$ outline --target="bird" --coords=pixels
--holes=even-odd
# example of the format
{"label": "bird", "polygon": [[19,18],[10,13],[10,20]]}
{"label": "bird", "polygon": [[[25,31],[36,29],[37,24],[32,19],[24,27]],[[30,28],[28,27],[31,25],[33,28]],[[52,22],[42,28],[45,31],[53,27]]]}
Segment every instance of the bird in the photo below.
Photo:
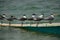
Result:
{"label": "bird", "polygon": [[42,14],[34,19],[36,20],[34,21],[40,21],[44,19],[44,14]]}
{"label": "bird", "polygon": [[31,17],[32,18],[28,18],[29,21],[30,19],[30,21],[34,20],[35,17],[36,19],[36,14],[34,12]]}
{"label": "bird", "polygon": [[1,25],[2,27],[3,20],[6,19],[6,14],[0,14],[0,19]]}
{"label": "bird", "polygon": [[7,18],[6,14],[2,14],[2,18],[6,19]]}
{"label": "bird", "polygon": [[0,16],[0,20],[3,20],[3,18],[1,14]]}
{"label": "bird", "polygon": [[1,14],[0,17],[1,26],[2,24],[3,20],[2,22],[3,18]]}
{"label": "bird", "polygon": [[23,26],[23,22],[28,19],[27,18],[27,17],[24,13],[23,16],[19,19],[17,20],[21,21],[21,26]]}
{"label": "bird", "polygon": [[6,19],[6,14],[2,14],[1,16],[0,14],[0,19]]}
{"label": "bird", "polygon": [[33,22],[34,24],[34,19],[36,16],[36,14],[34,12],[31,17],[27,18],[28,22],[29,20],[30,25],[30,27]]}
{"label": "bird", "polygon": [[45,20],[49,20],[50,25],[51,24],[55,17],[54,14],[52,14],[46,18],[45,19]]}
{"label": "bird", "polygon": [[9,21],[9,26],[12,24],[10,23],[16,19],[15,16],[11,16],[5,20]]}
{"label": "bird", "polygon": [[36,23],[36,27],[38,27],[39,22],[44,19],[44,15],[42,13],[40,16],[32,18],[35,20],[33,21],[36,21],[37,25]]}
{"label": "bird", "polygon": [[23,21],[27,20],[27,18],[25,14],[18,20]]}
{"label": "bird", "polygon": [[9,16],[11,17],[6,19],[9,21],[12,21],[16,19],[14,16]]}

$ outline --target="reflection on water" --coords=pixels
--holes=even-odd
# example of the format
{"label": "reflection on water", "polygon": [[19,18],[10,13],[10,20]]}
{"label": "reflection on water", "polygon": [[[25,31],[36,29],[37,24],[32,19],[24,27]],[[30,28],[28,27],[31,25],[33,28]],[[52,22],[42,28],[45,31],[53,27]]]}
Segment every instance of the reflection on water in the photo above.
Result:
{"label": "reflection on water", "polygon": [[3,27],[1,31],[0,29],[0,40],[60,40],[60,38],[56,36],[48,35],[38,33],[32,32],[28,32],[28,31],[21,29],[16,28],[18,29],[15,28],[11,28],[9,31],[9,28],[4,27],[4,29]]}

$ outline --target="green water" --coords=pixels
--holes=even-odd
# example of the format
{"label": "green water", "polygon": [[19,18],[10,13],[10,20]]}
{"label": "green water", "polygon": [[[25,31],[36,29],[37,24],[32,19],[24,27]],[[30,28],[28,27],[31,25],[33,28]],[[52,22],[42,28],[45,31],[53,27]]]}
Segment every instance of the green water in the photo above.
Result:
{"label": "green water", "polygon": [[[4,14],[3,13],[7,14],[8,18],[10,15],[13,15],[17,17],[18,18],[19,18],[24,14],[28,15],[27,16],[27,17],[31,17],[32,12],[33,13],[36,13],[38,16],[42,13],[44,13],[45,17],[46,17],[53,13],[53,14],[57,14],[59,16],[55,16],[55,20],[52,22],[60,22],[60,0],[0,0],[0,14]],[[60,40],[60,37],[47,35],[42,34],[38,33],[40,34],[35,34],[31,32],[23,32],[23,30],[19,29],[12,28],[10,32],[9,28],[4,28],[0,30],[0,40]],[[16,20],[11,23],[19,23],[21,22]],[[3,20],[4,24],[5,23],[7,22],[8,23],[6,20]]]}

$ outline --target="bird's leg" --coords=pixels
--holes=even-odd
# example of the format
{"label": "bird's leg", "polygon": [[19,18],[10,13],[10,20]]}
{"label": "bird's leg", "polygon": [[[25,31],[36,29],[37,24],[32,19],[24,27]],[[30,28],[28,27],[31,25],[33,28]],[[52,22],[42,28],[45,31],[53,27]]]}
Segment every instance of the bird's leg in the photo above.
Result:
{"label": "bird's leg", "polygon": [[9,28],[11,25],[11,21],[9,21]]}
{"label": "bird's leg", "polygon": [[21,27],[23,27],[23,21],[21,21]]}
{"label": "bird's leg", "polygon": [[38,27],[39,21],[37,21],[36,27]]}
{"label": "bird's leg", "polygon": [[11,31],[10,27],[11,25],[11,21],[9,21],[9,28],[7,28]]}
{"label": "bird's leg", "polygon": [[50,25],[52,22],[52,20],[49,20]]}
{"label": "bird's leg", "polygon": [[31,20],[30,22],[30,27],[31,25]]}

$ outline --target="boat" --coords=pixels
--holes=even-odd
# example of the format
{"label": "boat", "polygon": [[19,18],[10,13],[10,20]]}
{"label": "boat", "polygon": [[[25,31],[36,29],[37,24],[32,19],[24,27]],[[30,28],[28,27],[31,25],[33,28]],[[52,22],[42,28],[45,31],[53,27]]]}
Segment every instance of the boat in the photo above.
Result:
{"label": "boat", "polygon": [[[7,27],[5,26],[11,27],[20,28],[31,31],[36,32],[40,32],[53,34],[59,34],[60,36],[60,23],[54,23],[50,22],[54,19],[54,15],[50,14],[52,15],[46,19],[43,18],[45,17],[41,16],[43,19],[39,18],[39,19],[35,17],[35,14],[32,14],[33,18],[32,16],[33,19],[30,18],[29,20],[32,21],[30,20],[34,21],[38,24],[30,24],[32,23],[28,24],[23,24],[24,21],[27,20],[26,16],[24,15],[23,14],[23,18],[19,19],[19,21],[23,21],[21,24],[11,24],[11,21],[9,21],[13,18],[14,21],[14,17],[10,17],[12,18],[8,20],[9,22],[9,24],[5,23],[1,24],[3,23],[0,24],[1,28],[3,26]],[[45,23],[39,23],[39,21],[43,20],[49,20],[50,20],[49,23],[45,22],[47,23],[43,22]],[[36,22],[36,21],[37,21],[38,22]]]}
{"label": "boat", "polygon": [[39,24],[37,25],[39,26],[35,26],[38,24],[31,24],[32,25],[28,24],[22,24],[24,25],[20,24],[10,24],[10,25],[6,23],[2,23],[4,24],[0,24],[0,26],[4,26],[4,27],[8,26],[9,27],[20,28],[30,31],[36,32],[40,32],[52,34],[56,34],[60,35],[60,23],[55,23],[49,24],[51,23],[45,23]]}

